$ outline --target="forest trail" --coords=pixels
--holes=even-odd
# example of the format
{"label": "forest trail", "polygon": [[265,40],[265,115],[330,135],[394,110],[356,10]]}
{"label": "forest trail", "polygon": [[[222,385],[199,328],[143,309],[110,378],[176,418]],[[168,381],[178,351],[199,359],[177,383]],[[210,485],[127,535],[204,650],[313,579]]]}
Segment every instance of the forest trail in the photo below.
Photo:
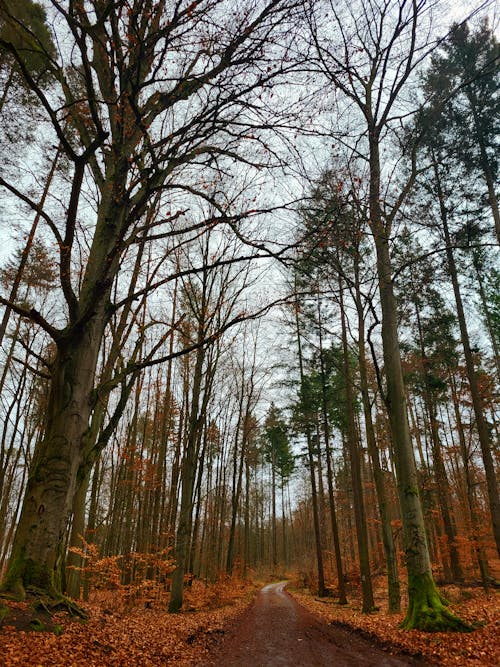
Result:
{"label": "forest trail", "polygon": [[328,625],[301,606],[285,591],[286,581],[265,586],[259,593],[254,603],[231,628],[224,639],[211,653],[203,667],[333,667],[347,667],[364,666],[393,667],[412,665],[425,665],[425,662],[403,655],[391,655],[374,644],[354,633],[334,625]]}

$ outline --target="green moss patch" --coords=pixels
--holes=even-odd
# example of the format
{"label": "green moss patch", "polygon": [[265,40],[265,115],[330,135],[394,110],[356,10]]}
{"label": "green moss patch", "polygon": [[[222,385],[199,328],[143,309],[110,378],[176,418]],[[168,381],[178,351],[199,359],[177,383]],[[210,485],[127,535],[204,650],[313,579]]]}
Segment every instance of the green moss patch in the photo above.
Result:
{"label": "green moss patch", "polygon": [[410,630],[416,629],[428,632],[471,632],[474,628],[453,614],[446,608],[447,602],[439,593],[433,580],[429,574],[425,573],[420,575],[409,578],[409,596],[410,602],[407,614],[401,625],[402,629]]}

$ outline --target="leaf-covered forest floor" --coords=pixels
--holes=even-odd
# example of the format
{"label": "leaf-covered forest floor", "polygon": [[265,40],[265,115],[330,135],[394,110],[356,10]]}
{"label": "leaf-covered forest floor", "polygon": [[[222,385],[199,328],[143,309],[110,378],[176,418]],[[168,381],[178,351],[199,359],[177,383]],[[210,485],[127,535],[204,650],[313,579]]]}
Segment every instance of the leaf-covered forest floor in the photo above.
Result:
{"label": "leaf-covered forest floor", "polygon": [[[91,603],[83,605],[90,618],[85,622],[72,619],[65,614],[56,614],[52,619],[42,613],[34,614],[29,603],[0,602],[8,613],[0,619],[0,667],[66,667],[83,665],[90,667],[153,667],[198,665],[205,660],[210,650],[225,634],[226,630],[250,603],[261,584],[245,583],[238,579],[223,581],[208,588],[196,580],[188,591],[183,613],[174,616],[166,612],[166,599],[128,601],[112,592],[96,594]],[[361,613],[361,602],[355,591],[349,591],[349,605],[340,607],[333,598],[319,598],[290,584],[291,593],[303,605],[328,623],[339,623],[359,631],[378,644],[395,651],[423,657],[427,662],[444,665],[492,666],[500,664],[499,631],[499,593],[494,591],[487,595],[480,588],[449,586],[441,589],[451,602],[453,611],[467,621],[480,626],[474,632],[466,634],[425,633],[416,631],[407,632],[397,629],[403,615],[387,614],[383,581],[380,577],[375,590],[380,612],[367,615]],[[34,616],[46,631],[32,631],[30,624]]]}
{"label": "leaf-covered forest floor", "polygon": [[[424,658],[427,662],[445,665],[484,667],[500,665],[500,592],[493,590],[487,595],[480,587],[454,586],[442,586],[439,590],[450,603],[450,608],[455,614],[475,627],[472,633],[428,633],[416,630],[406,631],[398,628],[405,614],[389,614],[387,610],[387,589],[382,578],[376,578],[374,587],[375,601],[380,610],[371,614],[361,614],[361,599],[356,591],[349,591],[348,605],[342,606],[335,602],[335,598],[317,598],[308,591],[291,586],[287,588],[294,598],[312,612],[321,617],[328,623],[334,622],[361,632],[366,638],[371,639],[380,645],[392,650]],[[403,593],[402,609],[407,605]],[[406,586],[402,583],[402,591]]]}
{"label": "leaf-covered forest floor", "polygon": [[[18,603],[0,599],[0,606],[7,610],[7,614],[0,618],[0,667],[119,667],[162,667],[166,665],[180,667],[197,665],[204,659],[212,645],[224,635],[224,628],[248,606],[259,586],[239,580],[226,580],[207,588],[200,582],[195,582],[186,594],[183,613],[175,615],[167,613],[167,599],[139,600],[132,606],[120,594],[109,592],[95,595],[91,603],[81,605],[88,614],[88,620],[84,622],[71,618],[65,613],[59,613],[50,618],[42,613],[34,613],[30,602]],[[44,631],[34,631],[29,627],[33,620],[44,625]]]}

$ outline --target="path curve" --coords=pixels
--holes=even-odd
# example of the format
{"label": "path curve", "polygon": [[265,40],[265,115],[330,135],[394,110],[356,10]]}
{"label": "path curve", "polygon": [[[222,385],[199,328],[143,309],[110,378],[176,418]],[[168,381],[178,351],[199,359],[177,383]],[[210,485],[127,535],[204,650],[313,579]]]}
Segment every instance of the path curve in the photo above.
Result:
{"label": "path curve", "polygon": [[397,667],[412,665],[425,665],[425,663],[404,655],[392,655],[353,632],[324,622],[297,603],[285,590],[286,581],[265,586],[258,594],[255,601],[230,628],[218,646],[214,648],[202,667],[356,667],[360,666]]}

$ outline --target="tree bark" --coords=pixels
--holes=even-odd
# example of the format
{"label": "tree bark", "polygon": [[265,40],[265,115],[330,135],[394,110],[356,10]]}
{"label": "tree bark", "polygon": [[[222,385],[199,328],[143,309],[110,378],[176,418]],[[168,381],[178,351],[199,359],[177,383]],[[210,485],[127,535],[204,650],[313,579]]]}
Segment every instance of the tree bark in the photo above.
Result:
{"label": "tree bark", "polygon": [[58,348],[53,367],[47,411],[47,419],[44,437],[35,453],[29,476],[22,512],[14,540],[10,562],[1,588],[23,599],[27,589],[39,589],[56,596],[61,595],[64,536],[68,527],[77,485],[77,473],[83,457],[83,443],[90,419],[91,407],[90,397],[94,384],[94,375],[100,343],[105,323],[104,310],[102,304],[92,320],[78,332],[58,342]]}
{"label": "tree bark", "polygon": [[402,625],[406,629],[416,628],[426,630],[469,629],[466,625],[447,611],[440,597],[433,579],[421,503],[418,490],[416,469],[407,416],[407,410],[399,343],[397,308],[392,277],[392,267],[389,246],[390,228],[383,218],[380,201],[380,161],[378,128],[370,126],[370,187],[369,198],[370,218],[377,256],[377,269],[382,316],[382,342],[387,390],[386,401],[394,448],[397,483],[403,525],[404,545],[408,575],[408,589],[409,601],[407,613]]}
{"label": "tree bark", "polygon": [[355,397],[354,393],[347,338],[347,328],[344,303],[342,279],[339,279],[339,300],[341,319],[341,333],[343,353],[343,370],[345,381],[345,387],[347,419],[347,436],[350,459],[351,479],[352,484],[357,541],[363,602],[361,611],[368,613],[374,610],[375,606],[373,594],[368,546],[368,537],[361,476],[361,456],[354,417]]}
{"label": "tree bark", "polygon": [[368,451],[370,456],[382,528],[382,537],[387,567],[389,613],[396,613],[400,611],[401,599],[397,556],[392,532],[391,519],[385,486],[384,474],[381,467],[372,417],[368,386],[365,346],[365,328],[359,283],[359,274],[356,270],[356,305],[358,317],[358,350],[361,393]]}
{"label": "tree bark", "polygon": [[193,495],[197,468],[196,457],[197,446],[201,424],[199,415],[202,388],[203,366],[205,351],[203,347],[197,350],[193,379],[192,398],[190,410],[187,439],[181,465],[181,499],[175,545],[175,558],[176,568],[173,572],[169,612],[178,613],[181,609],[183,601],[184,579],[187,567],[192,525]]}

